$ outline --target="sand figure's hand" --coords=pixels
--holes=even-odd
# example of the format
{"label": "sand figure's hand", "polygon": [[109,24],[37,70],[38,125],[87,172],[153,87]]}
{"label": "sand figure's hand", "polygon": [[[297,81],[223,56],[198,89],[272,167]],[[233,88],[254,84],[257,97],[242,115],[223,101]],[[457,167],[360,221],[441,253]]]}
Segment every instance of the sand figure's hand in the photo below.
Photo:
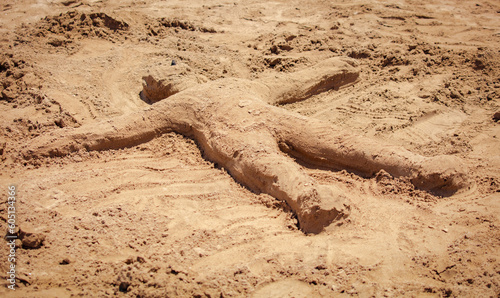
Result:
{"label": "sand figure's hand", "polygon": [[70,154],[71,152],[78,151],[85,148],[81,141],[85,139],[85,135],[74,134],[74,130],[68,127],[67,129],[39,137],[33,140],[28,146],[28,147],[20,152],[21,156],[25,159],[35,159],[41,157],[49,157],[64,156]]}

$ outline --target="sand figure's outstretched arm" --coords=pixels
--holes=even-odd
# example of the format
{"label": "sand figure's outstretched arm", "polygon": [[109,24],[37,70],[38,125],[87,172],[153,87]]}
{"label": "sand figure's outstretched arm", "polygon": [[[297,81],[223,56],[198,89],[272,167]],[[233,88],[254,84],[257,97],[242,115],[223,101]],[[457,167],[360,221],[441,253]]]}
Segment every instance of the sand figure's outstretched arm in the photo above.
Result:
{"label": "sand figure's outstretched arm", "polygon": [[55,156],[82,149],[91,150],[102,150],[133,146],[149,140],[166,132],[174,131],[195,139],[206,158],[225,168],[239,182],[255,191],[267,193],[287,203],[297,216],[301,230],[307,233],[317,233],[335,220],[347,216],[349,210],[345,196],[333,188],[320,185],[310,177],[284,152],[310,163],[316,163],[326,167],[351,170],[362,175],[370,176],[383,169],[395,177],[406,176],[418,187],[432,191],[450,194],[466,185],[465,169],[459,160],[450,156],[428,158],[418,155],[399,147],[391,146],[346,133],[326,123],[284,110],[274,105],[302,100],[317,93],[355,83],[360,73],[351,59],[333,58],[302,71],[277,77],[269,77],[256,82],[239,79],[222,79],[186,89],[154,104],[144,111],[106,121],[96,125],[64,130],[48,137],[42,136],[31,145],[25,156],[29,158],[36,155]]}
{"label": "sand figure's outstretched arm", "polygon": [[28,147],[22,154],[25,159],[30,159],[38,156],[43,157],[49,157],[64,156],[72,152],[81,150],[96,151],[125,148],[147,142],[165,133],[172,132],[188,135],[190,130],[190,116],[189,103],[185,103],[174,106],[167,110],[156,109],[152,106],[146,109],[134,113],[100,121],[94,124],[84,125],[78,128],[73,128],[69,127],[58,130],[34,139]]}
{"label": "sand figure's outstretched arm", "polygon": [[353,84],[359,80],[359,71],[356,61],[348,58],[335,57],[321,62],[306,69],[285,75],[266,76],[257,80],[269,87],[271,91],[269,95],[265,100],[271,104],[276,105],[292,103],[304,100],[312,96],[332,89],[337,90],[342,87],[346,87]]}

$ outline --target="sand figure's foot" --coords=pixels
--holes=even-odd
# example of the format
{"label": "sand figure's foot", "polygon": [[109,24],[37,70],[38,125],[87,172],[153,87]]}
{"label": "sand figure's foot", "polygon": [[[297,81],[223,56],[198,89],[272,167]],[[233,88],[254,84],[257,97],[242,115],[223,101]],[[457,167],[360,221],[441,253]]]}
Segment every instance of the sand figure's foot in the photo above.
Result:
{"label": "sand figure's foot", "polygon": [[443,196],[449,196],[467,187],[471,184],[467,178],[467,168],[460,158],[454,156],[442,155],[441,156],[429,157],[419,164],[418,173],[415,177],[411,179],[412,183],[418,188]]}
{"label": "sand figure's foot", "polygon": [[296,210],[296,214],[299,222],[299,228],[305,233],[309,233],[318,234],[326,227],[332,224],[342,224],[344,219],[348,217],[350,213],[350,207],[348,198],[338,189],[331,186],[319,185],[300,197],[299,196],[300,210]]}

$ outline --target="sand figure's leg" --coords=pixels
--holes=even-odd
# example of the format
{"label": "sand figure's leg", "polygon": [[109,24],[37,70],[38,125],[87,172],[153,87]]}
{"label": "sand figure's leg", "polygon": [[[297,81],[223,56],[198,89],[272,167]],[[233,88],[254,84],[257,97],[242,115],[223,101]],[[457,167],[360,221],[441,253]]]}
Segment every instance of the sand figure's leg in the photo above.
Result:
{"label": "sand figure's leg", "polygon": [[[282,112],[280,117],[276,117],[274,126],[286,128],[277,133],[283,150],[305,161],[340,169],[348,169],[368,177],[381,170],[385,170],[395,177],[404,176],[410,177],[415,186],[443,195],[449,195],[468,185],[466,177],[466,168],[459,158],[450,156],[424,157],[399,147],[381,143],[376,141],[342,132],[325,123],[312,119],[307,120],[292,113]],[[329,89],[335,89],[356,82],[359,76],[359,70],[352,59],[336,57],[324,61],[304,70],[271,78],[262,78],[261,82],[270,87],[270,103],[279,104],[299,101]]]}
{"label": "sand figure's leg", "polygon": [[349,213],[348,201],[345,195],[333,186],[320,185],[288,156],[281,152],[275,140],[269,135],[262,133],[260,134],[250,134],[246,136],[248,141],[236,137],[218,138],[216,142],[209,140],[205,142],[203,137],[197,138],[206,157],[222,166],[239,182],[254,191],[266,193],[278,199],[286,202],[297,216],[300,229],[306,233],[318,233],[333,222],[347,217]]}
{"label": "sand figure's leg", "polygon": [[266,193],[280,200],[285,201],[296,214],[299,224],[300,229],[306,233],[318,233],[322,231],[324,227],[329,225],[334,221],[339,220],[348,216],[349,210],[347,199],[340,191],[320,185],[310,177],[292,160],[281,153],[276,152],[268,153],[261,152],[256,154],[248,156],[243,155],[235,162],[234,166],[228,169],[235,179],[255,190]]}
{"label": "sand figure's leg", "polygon": [[84,149],[89,150],[99,150],[116,149],[134,146],[148,141],[166,132],[170,131],[174,128],[180,131],[179,125],[174,125],[159,112],[155,109],[150,108],[146,110],[100,122],[93,125],[85,125],[78,128],[67,128],[56,131],[50,134],[39,137],[34,140],[23,153],[24,157],[27,159],[37,156],[61,156],[66,155],[72,152]]}
{"label": "sand figure's leg", "polygon": [[467,186],[466,168],[459,158],[451,156],[424,157],[397,146],[386,144],[337,130],[329,124],[313,119],[304,119],[299,116],[284,115],[280,122],[286,129],[281,130],[281,146],[283,150],[307,162],[328,167],[340,169],[347,169],[365,176],[370,176],[383,169],[395,177],[405,176],[410,178],[413,184],[419,188],[443,195],[450,195]]}

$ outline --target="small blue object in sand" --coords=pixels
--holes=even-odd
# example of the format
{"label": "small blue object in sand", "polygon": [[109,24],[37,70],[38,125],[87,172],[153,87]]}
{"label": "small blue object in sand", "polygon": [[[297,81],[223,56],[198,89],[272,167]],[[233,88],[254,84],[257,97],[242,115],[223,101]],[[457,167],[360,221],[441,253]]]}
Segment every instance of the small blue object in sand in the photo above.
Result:
{"label": "small blue object in sand", "polygon": [[176,60],[172,60],[171,62],[171,66],[177,65],[177,64]]}

